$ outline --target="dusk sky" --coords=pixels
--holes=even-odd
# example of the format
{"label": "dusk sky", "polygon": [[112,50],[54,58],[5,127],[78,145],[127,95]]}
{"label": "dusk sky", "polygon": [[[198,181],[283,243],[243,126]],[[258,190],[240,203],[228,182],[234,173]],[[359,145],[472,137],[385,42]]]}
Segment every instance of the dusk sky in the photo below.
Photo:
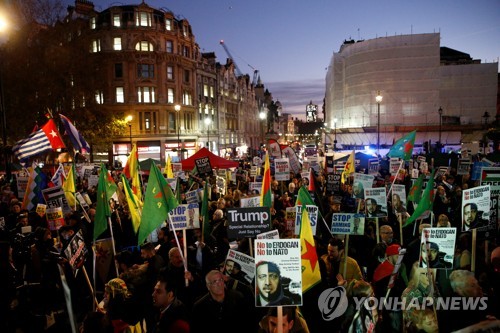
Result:
{"label": "dusk sky", "polygon": [[[305,119],[305,105],[312,101],[321,107],[325,91],[325,76],[332,54],[338,51],[344,40],[351,38],[355,40],[397,35],[441,32],[441,45],[467,53],[473,58],[486,62],[498,62],[500,55],[500,0],[481,0],[475,1],[453,0],[421,0],[417,1],[389,0],[374,1],[366,0],[341,1],[333,0],[176,0],[146,0],[147,5],[159,9],[171,10],[178,18],[185,18],[189,21],[202,52],[215,52],[219,62],[225,63],[227,56],[219,41],[224,40],[240,70],[253,76],[253,68],[258,69],[264,85],[283,106],[283,111]],[[118,2],[94,0],[97,11],[103,10],[111,5],[138,4],[140,0],[131,1],[123,0]]]}

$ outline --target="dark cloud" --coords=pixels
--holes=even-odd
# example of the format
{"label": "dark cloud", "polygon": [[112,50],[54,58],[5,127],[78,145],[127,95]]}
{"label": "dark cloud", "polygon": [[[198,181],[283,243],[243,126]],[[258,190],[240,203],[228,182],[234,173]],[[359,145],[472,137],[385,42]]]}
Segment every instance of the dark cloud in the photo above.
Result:
{"label": "dark cloud", "polygon": [[[311,102],[318,105],[319,112],[321,112],[322,108],[325,91],[325,79],[315,79],[313,80],[304,80],[299,82],[295,81],[280,81],[264,83],[265,86],[272,94],[274,101],[279,100],[283,107],[283,112],[291,114],[295,117],[305,119],[305,106]],[[317,115],[322,117],[321,113]]]}

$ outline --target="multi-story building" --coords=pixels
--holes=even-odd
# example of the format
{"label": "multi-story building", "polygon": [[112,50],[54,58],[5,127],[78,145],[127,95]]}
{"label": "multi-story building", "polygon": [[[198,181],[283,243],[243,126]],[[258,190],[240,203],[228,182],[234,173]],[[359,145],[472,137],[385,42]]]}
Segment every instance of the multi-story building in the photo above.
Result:
{"label": "multi-story building", "polygon": [[434,143],[440,141],[443,145],[459,147],[462,142],[478,140],[484,133],[484,115],[496,115],[498,76],[498,63],[481,63],[460,52],[440,47],[440,33],[403,35],[360,41],[347,40],[333,56],[326,77],[325,122],[333,127],[333,120],[336,119],[337,139],[340,145],[347,149],[359,149],[379,141],[380,145],[389,145],[406,133],[414,129],[418,129],[416,146],[420,146],[425,140]]}
{"label": "multi-story building", "polygon": [[248,75],[236,76],[234,65],[229,59],[225,65],[217,64],[215,53],[201,53],[188,19],[178,19],[171,11],[153,9],[144,2],[138,5],[122,5],[112,6],[100,12],[96,11],[92,2],[84,0],[76,0],[74,10],[67,18],[78,17],[87,21],[87,25],[81,32],[89,42],[90,56],[104,74],[102,85],[96,93],[96,99],[107,110],[121,114],[128,125],[122,135],[113,138],[112,159],[120,161],[124,164],[133,144],[137,144],[139,159],[152,158],[163,162],[169,154],[174,160],[188,157],[201,147],[206,147],[216,154],[230,156],[246,152],[246,147],[257,148],[256,133],[259,125],[258,108],[253,85]]}

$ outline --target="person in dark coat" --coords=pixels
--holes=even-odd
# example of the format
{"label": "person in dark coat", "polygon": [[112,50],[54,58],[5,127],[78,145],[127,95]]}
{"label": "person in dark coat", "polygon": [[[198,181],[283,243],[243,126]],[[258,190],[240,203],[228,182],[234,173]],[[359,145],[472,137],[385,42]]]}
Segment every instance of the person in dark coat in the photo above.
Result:
{"label": "person in dark coat", "polygon": [[175,284],[168,280],[165,276],[161,276],[158,280],[155,286],[152,294],[154,306],[158,308],[159,312],[157,315],[158,320],[154,331],[152,332],[163,333],[189,333],[190,327],[187,308],[175,295]]}

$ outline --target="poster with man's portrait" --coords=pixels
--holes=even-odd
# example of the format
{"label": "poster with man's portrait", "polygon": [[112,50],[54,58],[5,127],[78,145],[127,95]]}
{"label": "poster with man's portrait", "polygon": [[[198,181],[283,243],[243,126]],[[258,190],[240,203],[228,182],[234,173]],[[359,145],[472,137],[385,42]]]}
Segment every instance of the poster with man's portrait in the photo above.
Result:
{"label": "poster with man's portrait", "polygon": [[255,275],[255,259],[252,257],[240,252],[230,249],[225,260],[223,273],[239,281],[248,285],[251,283]]}
{"label": "poster with man's portrait", "polygon": [[367,218],[384,217],[388,217],[387,210],[387,204],[386,191],[385,187],[365,189],[365,215]]}
{"label": "poster with man's portrait", "polygon": [[421,237],[421,241],[419,263],[419,267],[441,269],[453,269],[453,259],[455,251],[455,244],[457,228],[452,228],[424,228]]}
{"label": "poster with man's portrait", "polygon": [[364,189],[368,189],[373,187],[374,175],[368,175],[359,173],[355,173],[353,177],[353,185],[352,187],[353,191],[353,195],[355,198],[359,198],[363,199],[364,197]]}
{"label": "poster with man's portrait", "polygon": [[255,239],[254,243],[255,255],[255,306],[260,307],[289,306],[298,306],[302,305],[302,285],[301,256],[300,239]]}
{"label": "poster with man's portrait", "polygon": [[467,189],[462,190],[462,231],[466,231],[488,226],[490,222],[490,185],[485,185]]}

